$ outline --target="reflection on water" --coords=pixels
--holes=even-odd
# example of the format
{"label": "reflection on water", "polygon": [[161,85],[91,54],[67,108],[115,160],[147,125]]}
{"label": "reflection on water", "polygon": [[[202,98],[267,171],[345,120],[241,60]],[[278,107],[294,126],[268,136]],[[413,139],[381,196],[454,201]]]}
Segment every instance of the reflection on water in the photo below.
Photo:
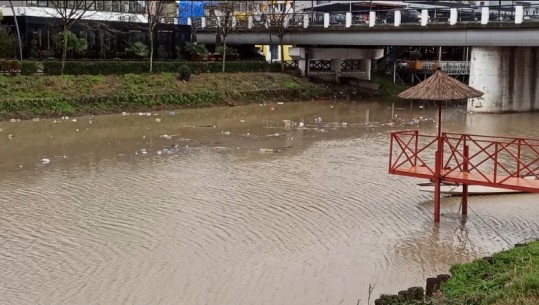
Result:
{"label": "reflection on water", "polygon": [[[0,182],[0,244],[0,304],[349,304],[366,303],[369,284],[376,284],[375,295],[424,284],[424,278],[448,271],[449,264],[465,261],[503,249],[524,239],[538,237],[539,212],[536,196],[531,194],[476,197],[470,199],[470,214],[465,224],[458,215],[459,198],[443,198],[442,223],[433,227],[431,195],[417,192],[416,180],[387,174],[388,133],[393,127],[365,126],[368,108],[370,122],[388,122],[392,111],[384,104],[362,104],[286,103],[282,105],[256,105],[247,107],[176,111],[174,117],[162,112],[160,116],[112,115],[55,121],[47,120],[0,124]],[[455,109],[444,112],[444,130],[459,132],[517,134],[538,137],[536,114],[490,115],[471,115]],[[406,120],[415,117],[432,117],[434,111],[415,109],[397,109],[396,114]],[[307,129],[284,129],[283,119],[306,123]],[[421,132],[435,134],[435,125],[424,125]],[[42,158],[50,159],[50,163],[43,165]],[[312,127],[319,117],[322,123]]]}

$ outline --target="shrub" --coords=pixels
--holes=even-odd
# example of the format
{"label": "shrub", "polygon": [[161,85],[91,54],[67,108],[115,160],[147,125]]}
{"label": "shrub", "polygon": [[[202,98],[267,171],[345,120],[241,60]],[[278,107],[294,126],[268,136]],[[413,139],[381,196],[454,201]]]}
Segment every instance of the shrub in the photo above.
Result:
{"label": "shrub", "polygon": [[13,76],[17,74],[21,69],[21,62],[17,60],[12,60],[7,62],[8,72]]}
{"label": "shrub", "polygon": [[228,46],[227,45],[225,49],[225,47],[221,45],[216,48],[216,52],[215,53],[219,55],[223,55],[226,48],[226,55],[236,55],[238,54],[237,49]]}
{"label": "shrub", "polygon": [[0,59],[0,73],[6,73],[8,69],[7,62],[6,60],[2,59]]}
{"label": "shrub", "polygon": [[9,58],[11,58],[15,56],[18,44],[17,40],[15,36],[1,28],[0,29],[0,57]]}
{"label": "shrub", "polygon": [[205,45],[204,44],[200,44],[187,42],[185,45],[185,52],[189,53],[190,54],[202,55],[206,55],[209,53]]}
{"label": "shrub", "polygon": [[47,60],[43,62],[43,70],[45,74],[50,75],[60,75],[61,73],[61,62],[57,61],[53,59],[54,60]]}
{"label": "shrub", "polygon": [[[112,61],[66,61],[65,65],[64,74],[69,75],[108,75],[139,74],[146,73],[149,69],[149,61],[128,61],[114,60]],[[191,73],[220,73],[223,65],[219,62],[175,62],[155,61],[153,64],[153,69],[155,73],[178,73],[181,65],[185,66],[189,69]],[[227,72],[280,72],[280,64],[255,61],[236,61],[227,63]],[[61,62],[46,60],[43,64],[44,73],[48,75],[59,75],[61,70]]]}
{"label": "shrub", "polygon": [[181,65],[178,69],[177,77],[176,75],[177,80],[188,81],[190,80],[191,76],[191,69],[186,65]]}
{"label": "shrub", "polygon": [[26,75],[33,75],[37,73],[38,71],[38,67],[36,62],[34,61],[23,61],[21,65],[21,74]]}
{"label": "shrub", "polygon": [[149,50],[147,45],[142,42],[135,42],[135,43],[128,45],[130,46],[125,49],[126,52],[134,55],[141,58],[148,57],[149,53]]}

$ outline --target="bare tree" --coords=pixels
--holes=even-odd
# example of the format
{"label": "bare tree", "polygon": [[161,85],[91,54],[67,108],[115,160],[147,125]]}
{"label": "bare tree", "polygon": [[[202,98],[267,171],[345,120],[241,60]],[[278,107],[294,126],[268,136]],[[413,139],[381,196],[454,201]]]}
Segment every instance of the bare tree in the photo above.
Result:
{"label": "bare tree", "polygon": [[217,34],[222,38],[223,47],[222,64],[222,72],[225,72],[225,68],[227,48],[226,41],[229,34],[233,31],[234,27],[233,20],[236,9],[237,1],[219,1],[219,3],[212,7],[213,13],[214,18],[215,16]]}
{"label": "bare tree", "polygon": [[62,24],[63,36],[62,62],[61,65],[61,74],[64,73],[65,64],[67,56],[68,42],[68,37],[70,29],[72,26],[84,17],[88,17],[95,13],[94,9],[96,1],[88,0],[68,1],[70,0],[49,0],[49,6],[54,10],[53,17],[59,18]]}
{"label": "bare tree", "polygon": [[262,1],[260,11],[264,14],[266,25],[270,34],[270,39],[272,35],[278,38],[280,48],[281,66],[281,71],[285,73],[284,48],[284,37],[289,31],[296,21],[295,0],[279,1],[267,0],[269,1]]}
{"label": "bare tree", "polygon": [[168,16],[167,7],[172,4],[172,5],[176,5],[174,0],[145,0],[145,13],[147,21],[147,25],[146,29],[149,41],[149,59],[150,63],[149,72],[152,73],[153,69],[154,45],[154,37],[156,26],[162,23],[165,23]]}

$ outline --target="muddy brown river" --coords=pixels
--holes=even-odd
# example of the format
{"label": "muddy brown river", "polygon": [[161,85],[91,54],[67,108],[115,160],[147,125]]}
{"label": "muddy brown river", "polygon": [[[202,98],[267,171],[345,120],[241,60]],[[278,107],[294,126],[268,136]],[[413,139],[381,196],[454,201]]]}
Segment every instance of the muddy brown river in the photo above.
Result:
{"label": "muddy brown river", "polygon": [[[459,197],[445,197],[442,201],[442,223],[432,225],[432,195],[417,191],[418,179],[388,175],[389,132],[399,128],[377,124],[391,119],[391,111],[387,103],[340,104],[307,102],[225,108],[182,110],[145,115],[113,115],[0,123],[0,304],[190,304],[248,305],[267,304],[367,304],[369,285],[374,286],[371,302],[381,293],[392,293],[416,285],[424,285],[424,278],[448,271],[450,264],[467,261],[505,249],[515,243],[539,237],[539,196],[527,194],[470,197],[470,216],[463,222],[458,213]],[[463,109],[444,109],[444,131],[497,135],[519,135],[539,138],[539,113],[492,115],[467,114]],[[434,118],[435,110],[415,108],[395,109],[395,115],[406,120],[419,117]],[[435,134],[436,124],[421,124],[421,132]],[[290,120],[291,129],[286,129],[283,120]],[[373,127],[365,126],[367,118]]]}

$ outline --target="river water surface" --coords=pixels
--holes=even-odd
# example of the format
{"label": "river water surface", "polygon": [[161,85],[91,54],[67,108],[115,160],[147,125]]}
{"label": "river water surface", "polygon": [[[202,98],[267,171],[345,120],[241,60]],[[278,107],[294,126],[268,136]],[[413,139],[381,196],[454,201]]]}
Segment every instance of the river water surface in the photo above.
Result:
{"label": "river water surface", "polygon": [[[424,278],[448,271],[449,266],[508,248],[510,244],[539,237],[539,197],[529,194],[471,197],[468,221],[462,221],[458,214],[459,198],[447,197],[442,200],[442,223],[436,227],[432,221],[432,195],[418,192],[416,185],[420,180],[387,174],[389,133],[397,127],[365,127],[368,109],[370,122],[387,122],[392,114],[386,103],[334,104],[309,102],[177,111],[173,116],[165,112],[158,116],[116,115],[62,119],[0,123],[0,304],[215,304],[224,305],[287,304],[367,304],[369,285],[374,285],[373,299],[381,293],[393,293],[411,286],[424,284]],[[539,114],[471,115],[460,109],[446,109],[444,113],[444,131],[539,137]],[[435,116],[432,110],[415,108],[395,110],[397,115],[405,119]],[[284,129],[283,119],[304,123],[306,128]],[[425,124],[420,127],[422,133],[435,133],[436,124]]]}

